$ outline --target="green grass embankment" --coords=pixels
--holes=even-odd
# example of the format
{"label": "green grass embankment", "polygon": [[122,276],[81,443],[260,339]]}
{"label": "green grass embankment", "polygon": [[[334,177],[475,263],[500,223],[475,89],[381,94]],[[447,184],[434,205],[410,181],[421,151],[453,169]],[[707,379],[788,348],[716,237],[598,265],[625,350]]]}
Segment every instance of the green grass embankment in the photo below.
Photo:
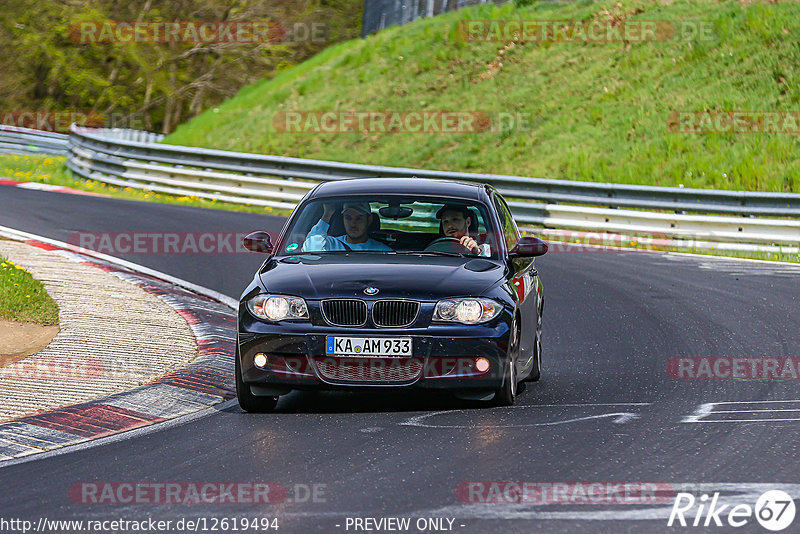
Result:
{"label": "green grass embankment", "polygon": [[[273,78],[246,87],[238,95],[177,129],[165,142],[248,152],[431,169],[500,173],[550,178],[689,187],[800,192],[800,152],[796,133],[675,133],[669,129],[673,111],[799,111],[800,89],[800,3],[686,0],[664,3],[653,0],[616,0],[595,2],[539,3],[526,7],[483,5],[388,29],[368,38],[337,44],[304,63]],[[272,122],[285,111],[414,111],[461,110],[486,112],[490,117],[518,113],[527,119],[525,125],[496,124],[481,133],[354,133],[284,133]],[[460,23],[469,20],[513,20],[607,21],[617,17],[626,20],[684,23],[679,27],[701,29],[692,37],[678,35],[666,41],[598,42],[502,42],[465,41]]]}

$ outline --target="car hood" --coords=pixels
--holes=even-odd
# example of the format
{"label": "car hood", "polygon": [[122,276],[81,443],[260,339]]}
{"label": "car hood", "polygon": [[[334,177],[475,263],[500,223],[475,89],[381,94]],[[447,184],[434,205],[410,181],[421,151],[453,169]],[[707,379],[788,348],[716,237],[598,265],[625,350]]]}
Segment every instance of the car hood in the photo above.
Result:
{"label": "car hood", "polygon": [[411,298],[421,300],[434,300],[450,296],[479,295],[501,281],[504,274],[502,263],[486,259],[440,256],[355,254],[344,254],[306,255],[274,259],[267,262],[260,273],[261,282],[269,293],[286,294],[312,299],[352,297],[364,298],[366,287],[378,288],[378,293],[370,296],[377,298]]}

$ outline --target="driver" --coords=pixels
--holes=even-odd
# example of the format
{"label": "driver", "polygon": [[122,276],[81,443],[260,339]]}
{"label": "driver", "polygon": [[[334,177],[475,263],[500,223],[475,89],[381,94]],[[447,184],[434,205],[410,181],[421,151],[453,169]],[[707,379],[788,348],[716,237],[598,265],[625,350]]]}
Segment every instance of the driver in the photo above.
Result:
{"label": "driver", "polygon": [[345,230],[345,235],[335,237],[327,235],[331,219],[335,212],[335,204],[327,203],[323,205],[324,210],[320,221],[312,227],[302,247],[302,251],[343,251],[347,250],[368,251],[391,251],[392,249],[383,243],[369,237],[369,229],[373,219],[376,215],[372,213],[371,208],[368,202],[344,202],[342,212]]}
{"label": "driver", "polygon": [[458,239],[460,243],[473,254],[485,257],[491,256],[490,244],[479,245],[475,239],[469,235],[469,229],[472,223],[473,215],[471,211],[464,205],[452,204],[445,204],[442,208],[437,211],[436,216],[441,222],[441,232],[447,237]]}

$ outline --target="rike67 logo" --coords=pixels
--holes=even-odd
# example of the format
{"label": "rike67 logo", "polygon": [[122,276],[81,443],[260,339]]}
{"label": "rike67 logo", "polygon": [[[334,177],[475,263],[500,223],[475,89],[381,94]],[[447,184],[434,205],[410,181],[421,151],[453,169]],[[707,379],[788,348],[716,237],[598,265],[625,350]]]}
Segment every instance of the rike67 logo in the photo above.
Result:
{"label": "rike67 logo", "polygon": [[771,531],[782,531],[792,524],[795,517],[796,507],[792,497],[782,490],[770,490],[760,495],[753,506],[749,503],[733,502],[729,496],[725,498],[725,503],[721,502],[720,493],[716,492],[711,496],[704,494],[697,498],[693,494],[681,492],[676,495],[668,522],[668,526],[719,527],[727,526],[737,528],[748,524],[755,520],[764,528]]}

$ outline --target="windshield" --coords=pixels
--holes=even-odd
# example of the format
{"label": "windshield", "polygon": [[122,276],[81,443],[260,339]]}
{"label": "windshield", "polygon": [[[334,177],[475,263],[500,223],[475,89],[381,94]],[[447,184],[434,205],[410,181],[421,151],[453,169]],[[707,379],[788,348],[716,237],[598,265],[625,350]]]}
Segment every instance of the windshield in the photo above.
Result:
{"label": "windshield", "polygon": [[394,254],[424,254],[473,256],[497,259],[499,249],[487,207],[479,202],[436,198],[428,199],[408,196],[352,197],[344,198],[327,198],[312,201],[302,206],[279,244],[278,254],[364,252]]}

